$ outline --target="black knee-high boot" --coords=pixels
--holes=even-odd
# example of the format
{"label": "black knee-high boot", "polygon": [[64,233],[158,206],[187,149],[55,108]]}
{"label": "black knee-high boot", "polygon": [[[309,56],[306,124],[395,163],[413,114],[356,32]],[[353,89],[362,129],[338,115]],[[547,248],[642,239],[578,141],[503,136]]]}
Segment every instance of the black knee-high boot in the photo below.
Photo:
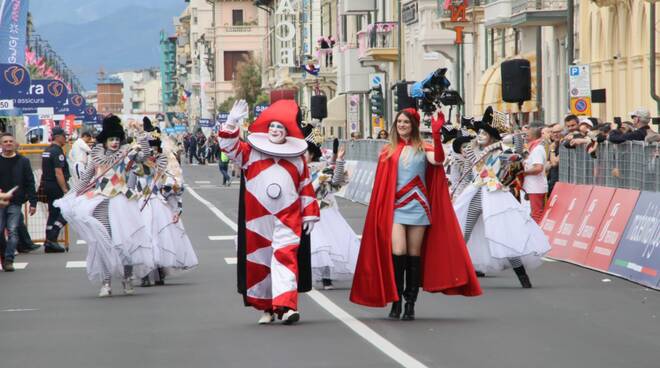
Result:
{"label": "black knee-high boot", "polygon": [[402,320],[414,320],[415,318],[414,306],[418,295],[421,278],[421,261],[419,256],[407,256],[406,279],[406,287],[403,295],[406,301]]}
{"label": "black knee-high boot", "polygon": [[524,266],[520,266],[513,269],[517,276],[521,284],[522,288],[532,288],[532,285],[528,275],[526,273]]}
{"label": "black knee-high boot", "polygon": [[395,280],[397,291],[399,297],[398,301],[392,303],[391,312],[390,310],[389,318],[395,319],[399,319],[401,314],[402,306],[401,308],[402,302],[401,301],[404,285],[404,274],[406,266],[406,255],[392,255],[393,264]]}

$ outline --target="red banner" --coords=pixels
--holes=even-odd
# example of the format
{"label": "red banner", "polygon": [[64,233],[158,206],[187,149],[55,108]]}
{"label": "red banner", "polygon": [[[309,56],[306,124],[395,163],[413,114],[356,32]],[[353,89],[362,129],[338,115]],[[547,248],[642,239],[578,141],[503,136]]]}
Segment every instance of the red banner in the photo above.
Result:
{"label": "red banner", "polygon": [[593,186],[561,183],[557,183],[550,198],[549,207],[546,212],[542,221],[541,226],[548,237],[552,249],[547,255],[551,257],[564,260],[569,258],[569,245],[574,239],[577,228],[580,221],[580,217],[591,192]]}
{"label": "red banner", "polygon": [[614,188],[594,186],[586,203],[582,212],[578,218],[579,222],[575,231],[574,237],[570,242],[566,254],[566,260],[581,264],[585,263],[590,248],[593,241],[596,237],[599,227],[607,211],[616,189]]}
{"label": "red banner", "polygon": [[588,251],[584,264],[590,267],[601,270],[607,271],[620,241],[627,223],[636,205],[640,192],[636,190],[622,189],[616,189],[607,210],[603,216],[599,227],[595,237]]}

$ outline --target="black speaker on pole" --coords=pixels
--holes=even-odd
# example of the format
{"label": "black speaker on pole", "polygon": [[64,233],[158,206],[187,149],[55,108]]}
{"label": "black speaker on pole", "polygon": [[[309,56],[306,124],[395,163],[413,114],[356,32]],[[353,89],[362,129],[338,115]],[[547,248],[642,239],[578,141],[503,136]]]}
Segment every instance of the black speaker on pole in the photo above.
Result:
{"label": "black speaker on pole", "polygon": [[501,63],[502,98],[504,102],[513,103],[521,103],[525,101],[531,100],[531,70],[529,61],[525,59],[513,59]]}
{"label": "black speaker on pole", "polygon": [[315,95],[311,97],[311,104],[310,102],[311,110],[311,118],[321,120],[328,117],[327,108],[327,97],[324,95]]}
{"label": "black speaker on pole", "polygon": [[404,81],[396,83],[396,88],[395,89],[397,106],[395,110],[400,111],[406,108],[410,108],[411,107],[416,108],[416,100],[409,96],[408,89],[408,83]]}

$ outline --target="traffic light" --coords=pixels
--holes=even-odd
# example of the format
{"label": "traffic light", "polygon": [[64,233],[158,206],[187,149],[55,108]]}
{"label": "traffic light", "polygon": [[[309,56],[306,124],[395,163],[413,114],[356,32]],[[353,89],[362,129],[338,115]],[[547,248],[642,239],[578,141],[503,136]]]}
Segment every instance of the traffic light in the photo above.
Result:
{"label": "traffic light", "polygon": [[372,87],[371,92],[370,98],[371,108],[372,115],[376,115],[381,117],[384,116],[384,98],[382,89],[382,85],[379,85]]}

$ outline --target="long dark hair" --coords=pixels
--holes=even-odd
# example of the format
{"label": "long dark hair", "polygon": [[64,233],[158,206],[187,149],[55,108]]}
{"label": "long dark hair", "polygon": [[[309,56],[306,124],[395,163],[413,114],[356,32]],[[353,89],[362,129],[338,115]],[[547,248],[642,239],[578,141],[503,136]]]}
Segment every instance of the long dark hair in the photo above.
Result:
{"label": "long dark hair", "polygon": [[416,116],[414,116],[407,111],[401,110],[396,114],[394,121],[390,130],[389,139],[390,142],[387,145],[387,158],[391,157],[395,151],[398,146],[401,139],[398,133],[397,126],[397,122],[399,117],[403,115],[407,117],[411,123],[411,128],[410,141],[412,146],[418,151],[423,152],[424,150],[424,144],[420,134],[419,125],[420,123]]}

